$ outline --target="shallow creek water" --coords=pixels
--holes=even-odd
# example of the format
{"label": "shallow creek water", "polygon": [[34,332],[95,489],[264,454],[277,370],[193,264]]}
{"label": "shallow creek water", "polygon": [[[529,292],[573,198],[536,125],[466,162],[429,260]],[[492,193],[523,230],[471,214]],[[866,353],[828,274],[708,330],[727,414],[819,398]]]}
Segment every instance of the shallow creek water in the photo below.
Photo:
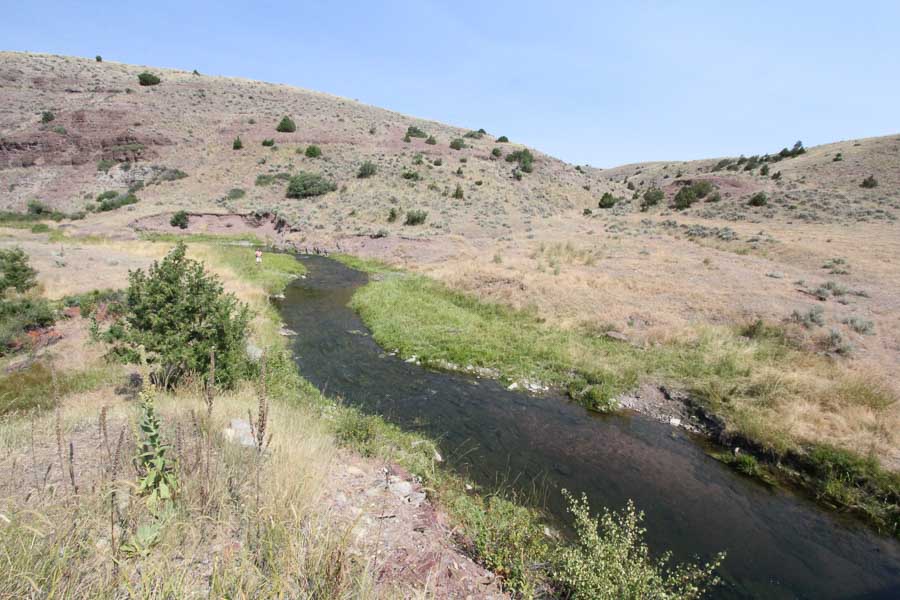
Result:
{"label": "shallow creek water", "polygon": [[863,525],[824,510],[787,490],[772,489],[739,475],[705,454],[701,443],[681,431],[639,415],[595,415],[557,395],[534,396],[507,390],[500,382],[428,370],[392,356],[374,342],[367,327],[347,305],[355,290],[367,282],[367,275],[324,257],[302,256],[309,275],[290,284],[279,307],[286,326],[298,334],[291,341],[300,373],[328,395],[337,396],[369,413],[377,413],[400,426],[436,438],[449,465],[487,488],[500,484],[529,492],[538,484],[546,490],[548,510],[561,519],[566,518],[559,488],[587,494],[593,507],[621,508],[629,498],[646,514],[647,539],[654,551],[671,550],[676,560],[708,559],[721,549],[729,553],[721,571],[725,583],[712,594],[717,598],[831,598],[900,599],[900,542],[877,536]]}

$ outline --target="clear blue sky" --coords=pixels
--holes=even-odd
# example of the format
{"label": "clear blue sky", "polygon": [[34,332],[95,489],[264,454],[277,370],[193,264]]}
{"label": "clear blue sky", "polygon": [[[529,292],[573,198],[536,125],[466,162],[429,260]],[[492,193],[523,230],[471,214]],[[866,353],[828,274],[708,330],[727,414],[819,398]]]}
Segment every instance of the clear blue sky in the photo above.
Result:
{"label": "clear blue sky", "polygon": [[408,114],[505,135],[569,161],[602,166],[645,160],[684,159],[774,151],[801,138],[807,145],[900,132],[900,1],[870,2],[792,1],[583,3],[488,0],[481,2],[228,2],[15,2],[3,0],[0,10],[0,46],[5,49],[87,56],[102,55],[109,60],[184,69],[291,84],[355,99]]}

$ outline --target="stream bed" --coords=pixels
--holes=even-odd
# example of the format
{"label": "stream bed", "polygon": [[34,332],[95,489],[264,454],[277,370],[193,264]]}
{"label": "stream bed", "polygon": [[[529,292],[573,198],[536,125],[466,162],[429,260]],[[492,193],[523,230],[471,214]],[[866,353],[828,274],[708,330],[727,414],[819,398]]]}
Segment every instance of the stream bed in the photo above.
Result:
{"label": "stream bed", "polygon": [[435,372],[393,356],[377,345],[359,316],[347,306],[354,291],[368,281],[368,275],[325,257],[301,256],[309,274],[290,284],[278,306],[286,326],[298,334],[290,339],[300,373],[329,396],[337,396],[371,414],[378,414],[402,427],[436,439],[448,464],[484,487],[507,486],[531,494],[535,487],[546,490],[546,508],[560,519],[567,519],[559,488],[587,494],[593,507],[622,508],[630,498],[646,515],[647,540],[654,552],[671,551],[675,560],[709,559],[723,549],[728,555],[720,571],[724,582],[711,596],[718,598],[825,598],[900,599],[900,542],[880,536],[854,520],[824,510],[804,497],[745,478],[705,454],[702,444],[681,430],[636,414],[597,415],[555,394],[536,396],[506,389],[501,383],[454,373]]}

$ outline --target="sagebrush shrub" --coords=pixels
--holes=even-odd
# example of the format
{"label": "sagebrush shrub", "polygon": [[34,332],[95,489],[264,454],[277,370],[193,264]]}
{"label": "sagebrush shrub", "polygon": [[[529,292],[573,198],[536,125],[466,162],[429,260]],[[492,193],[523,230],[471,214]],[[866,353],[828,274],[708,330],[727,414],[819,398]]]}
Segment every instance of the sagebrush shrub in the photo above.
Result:
{"label": "sagebrush shrub", "polygon": [[496,141],[499,143],[508,143],[509,141],[508,137],[504,135],[498,137]]}
{"label": "sagebrush shrub", "polygon": [[241,139],[240,136],[239,136],[234,139],[233,144],[233,150],[239,150],[243,148],[243,144]]}
{"label": "sagebrush shrub", "polygon": [[450,142],[449,146],[451,149],[458,150],[465,148],[465,141],[461,138],[455,138]]}
{"label": "sagebrush shrub", "polygon": [[52,122],[55,118],[55,116],[53,112],[49,111],[44,111],[43,113],[42,111],[41,122],[43,123],[47,123]]}
{"label": "sagebrush shrub", "polygon": [[462,199],[464,198],[464,194],[462,186],[459,184],[457,184],[452,196],[455,199]]}
{"label": "sagebrush shrub", "polygon": [[305,156],[309,158],[317,158],[321,156],[322,152],[321,148],[316,145],[309,145],[305,151]]}
{"label": "sagebrush shrub", "polygon": [[878,186],[878,182],[874,175],[870,175],[863,180],[860,187],[869,189],[874,188]]}

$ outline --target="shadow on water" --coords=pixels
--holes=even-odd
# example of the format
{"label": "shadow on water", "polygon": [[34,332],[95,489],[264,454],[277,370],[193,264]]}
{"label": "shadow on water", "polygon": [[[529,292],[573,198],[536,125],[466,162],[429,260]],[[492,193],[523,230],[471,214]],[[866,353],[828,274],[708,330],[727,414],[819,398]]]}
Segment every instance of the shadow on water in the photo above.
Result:
{"label": "shadow on water", "polygon": [[407,429],[418,431],[440,440],[442,452],[452,466],[488,488],[503,480],[528,492],[536,481],[546,481],[548,510],[565,518],[559,488],[587,493],[594,507],[621,508],[630,497],[646,514],[647,539],[655,550],[670,549],[676,559],[708,559],[723,548],[729,554],[721,571],[726,584],[713,595],[725,598],[900,598],[900,544],[822,510],[805,500],[782,490],[773,490],[742,477],[704,454],[701,446],[676,429],[640,416],[597,416],[559,397],[536,397],[508,390],[498,382],[427,370],[388,354],[374,342],[362,321],[347,305],[354,291],[368,280],[366,275],[325,257],[301,257],[310,273],[287,288],[280,309],[286,326],[298,333],[292,346],[301,374],[318,387],[370,413],[377,413]]}

